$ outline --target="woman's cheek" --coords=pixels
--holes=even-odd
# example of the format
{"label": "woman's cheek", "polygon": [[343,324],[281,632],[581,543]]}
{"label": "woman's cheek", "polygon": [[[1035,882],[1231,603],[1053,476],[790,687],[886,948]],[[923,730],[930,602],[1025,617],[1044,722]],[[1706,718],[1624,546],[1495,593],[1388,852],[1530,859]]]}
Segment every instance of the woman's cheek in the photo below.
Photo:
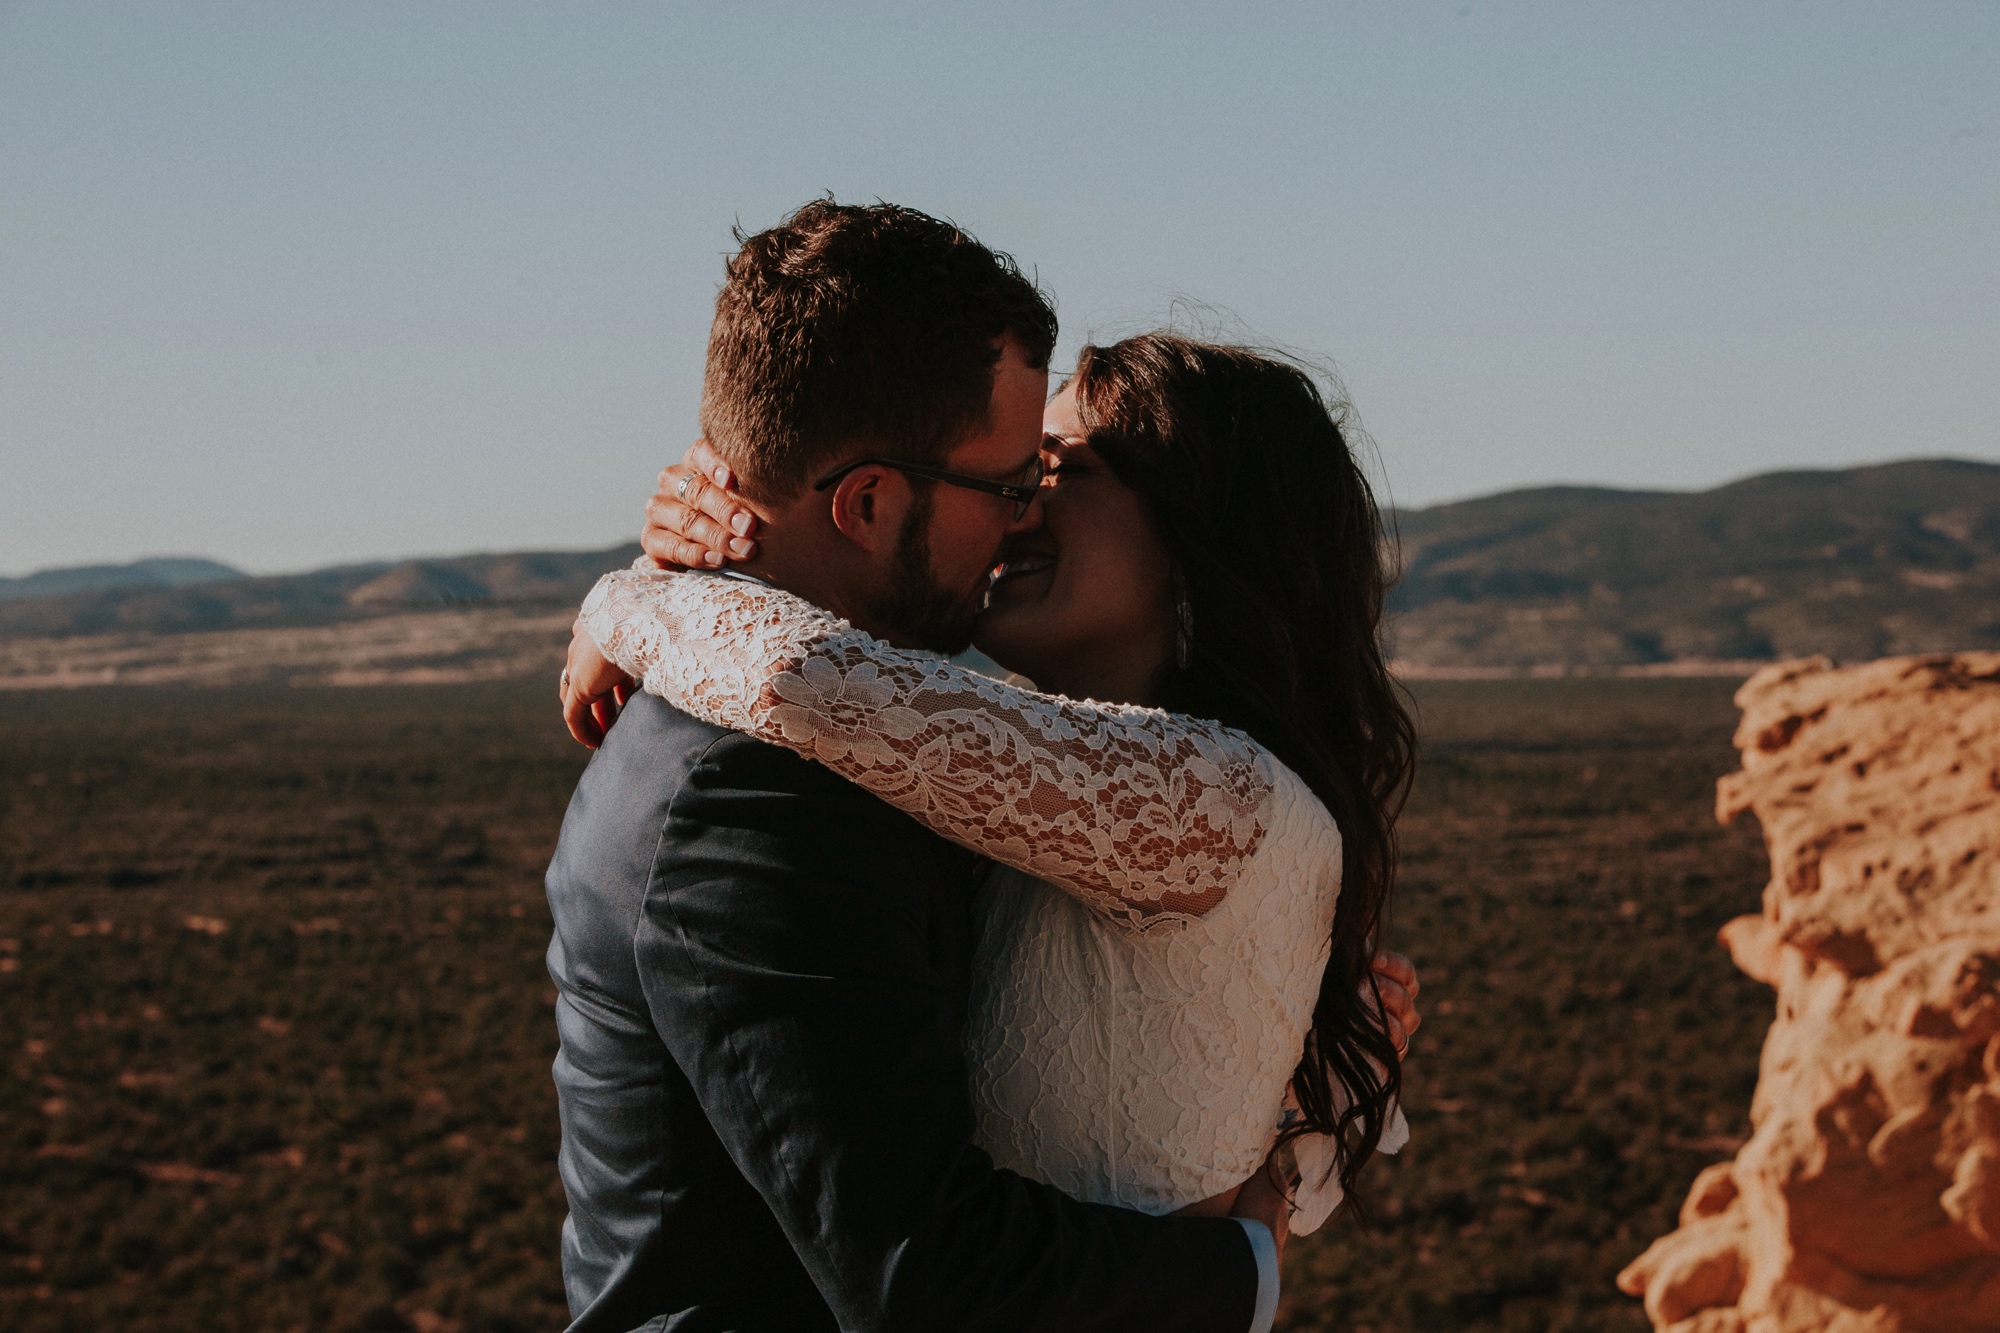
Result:
{"label": "woman's cheek", "polygon": [[1065,600],[1091,635],[1103,641],[1121,640],[1144,629],[1150,600],[1145,593],[1146,578],[1133,559],[1140,551],[1119,547],[1113,534],[1102,534],[1077,568],[1082,584],[1074,597]]}

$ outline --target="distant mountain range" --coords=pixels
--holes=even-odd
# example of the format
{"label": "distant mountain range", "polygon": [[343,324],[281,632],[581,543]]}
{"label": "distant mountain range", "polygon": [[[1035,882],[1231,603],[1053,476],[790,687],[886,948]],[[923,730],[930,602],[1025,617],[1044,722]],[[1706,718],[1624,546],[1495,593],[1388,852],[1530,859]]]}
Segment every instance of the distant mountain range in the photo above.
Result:
{"label": "distant mountain range", "polygon": [[195,558],[152,558],[121,565],[97,565],[47,570],[16,578],[0,578],[0,602],[43,598],[80,591],[138,587],[177,587],[249,577],[233,567],[210,560]]}
{"label": "distant mountain range", "polygon": [[[1391,599],[1394,654],[1412,672],[1663,669],[1824,653],[1848,661],[1904,653],[2000,647],[2000,464],[1922,459],[1855,470],[1771,473],[1698,494],[1562,487],[1523,490],[1395,515],[1403,574]],[[632,544],[599,551],[511,553],[337,567],[294,576],[253,578],[213,561],[174,560],[52,571],[0,582],[0,638],[321,626],[414,611],[493,606],[554,609],[576,604],[601,572],[628,564],[639,550]]]}
{"label": "distant mountain range", "polygon": [[118,586],[96,571],[52,570],[10,582],[55,581],[88,573],[98,582],[78,584],[87,590],[0,600],[0,636],[45,636],[149,631],[171,633],[253,628],[285,628],[331,624],[394,612],[496,604],[527,606],[578,603],[602,572],[630,564],[641,549],[636,543],[599,551],[480,554],[438,559],[346,565],[295,575],[253,578],[214,562],[139,562],[143,565],[203,563],[224,573],[209,580],[172,586],[134,578]]}
{"label": "distant mountain range", "polygon": [[1954,460],[1917,460],[1849,470],[1770,473],[1697,494],[1566,487],[1530,489],[1403,513],[1397,517],[1404,573],[1392,596],[1395,655],[1415,668],[1641,667],[1691,662],[1764,660],[1824,653],[1844,661],[1920,652],[2000,647],[2000,465]]}

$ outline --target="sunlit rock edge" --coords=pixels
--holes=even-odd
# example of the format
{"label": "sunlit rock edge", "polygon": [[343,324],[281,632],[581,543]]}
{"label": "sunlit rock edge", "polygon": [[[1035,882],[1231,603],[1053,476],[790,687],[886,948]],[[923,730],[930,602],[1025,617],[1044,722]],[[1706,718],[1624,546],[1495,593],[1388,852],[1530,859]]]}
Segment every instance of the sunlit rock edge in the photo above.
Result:
{"label": "sunlit rock edge", "polygon": [[1891,659],[1839,670],[1821,659],[1765,667],[1739,690],[1741,770],[1718,783],[1718,816],[1726,822],[1749,809],[1762,823],[1773,869],[1760,914],[1731,921],[1720,934],[1738,966],[1777,990],[1777,1015],[1766,1041],[1750,1115],[1755,1133],[1733,1160],[1706,1168],[1688,1193],[1677,1230],[1657,1241],[1618,1276],[1621,1289],[1641,1298],[1656,1329],[1682,1333],[1972,1333],[2000,1329],[2000,652]]}

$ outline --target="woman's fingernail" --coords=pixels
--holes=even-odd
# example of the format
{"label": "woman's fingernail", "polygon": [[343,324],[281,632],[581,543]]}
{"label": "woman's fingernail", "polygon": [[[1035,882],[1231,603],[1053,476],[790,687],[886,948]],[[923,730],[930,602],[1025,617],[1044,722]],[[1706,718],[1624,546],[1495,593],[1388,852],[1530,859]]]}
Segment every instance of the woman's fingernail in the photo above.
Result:
{"label": "woman's fingernail", "polygon": [[720,568],[725,562],[725,557],[719,552],[709,551],[704,553],[704,562],[712,568]]}
{"label": "woman's fingernail", "polygon": [[730,527],[740,536],[747,535],[754,521],[753,515],[745,511],[740,511],[733,516]]}
{"label": "woman's fingernail", "polygon": [[714,469],[713,477],[717,485],[726,489],[730,483],[730,474],[727,466],[719,466]]}
{"label": "woman's fingernail", "polygon": [[746,559],[754,555],[756,547],[753,542],[739,538],[729,541],[729,548],[732,554],[740,559]]}

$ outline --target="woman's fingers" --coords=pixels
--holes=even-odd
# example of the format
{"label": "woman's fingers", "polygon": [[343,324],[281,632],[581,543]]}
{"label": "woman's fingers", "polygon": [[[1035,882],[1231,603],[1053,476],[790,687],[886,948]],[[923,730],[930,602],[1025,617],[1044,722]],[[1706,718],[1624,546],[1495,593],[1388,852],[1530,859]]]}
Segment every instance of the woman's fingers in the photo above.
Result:
{"label": "woman's fingers", "polygon": [[604,731],[597,725],[588,701],[578,692],[572,689],[564,694],[563,709],[565,725],[574,739],[587,748],[594,749],[601,745]]}
{"label": "woman's fingers", "polygon": [[652,547],[666,547],[669,539],[679,539],[721,556],[720,561],[701,558],[675,561],[697,567],[715,568],[731,560],[748,560],[757,554],[758,517],[734,494],[734,475],[703,439],[696,442],[685,459],[661,471],[658,490],[647,506],[647,530],[659,529],[669,536],[644,543],[657,560],[664,557]]}
{"label": "woman's fingers", "polygon": [[582,634],[574,634],[569,650],[562,682],[564,721],[573,738],[588,748],[598,748],[634,683],[617,666],[603,657],[592,640]]}
{"label": "woman's fingers", "polygon": [[641,546],[656,563],[669,568],[720,568],[727,557],[718,549],[714,559],[709,558],[709,548],[693,541],[686,529],[691,515],[682,498],[686,493],[705,484],[697,471],[685,461],[668,466],[658,476],[658,491],[647,500]]}
{"label": "woman's fingers", "polygon": [[685,506],[663,495],[656,495],[648,502],[645,527],[641,536],[642,547],[660,564],[685,568],[719,568],[728,562],[725,553],[690,537],[685,531],[687,510]]}
{"label": "woman's fingers", "polygon": [[606,695],[597,698],[590,703],[591,720],[595,723],[600,746],[604,735],[616,720],[617,712],[612,696]]}
{"label": "woman's fingers", "polygon": [[662,527],[650,526],[641,533],[641,544],[645,552],[659,566],[669,569],[720,568],[726,562],[723,557]]}
{"label": "woman's fingers", "polygon": [[711,485],[697,497],[691,489],[690,499],[699,499],[725,515],[719,518],[677,496],[674,488],[664,489],[649,499],[646,508],[646,523],[641,543],[654,557],[691,567],[718,568],[732,560],[748,560],[756,555],[759,547],[753,539],[735,535],[724,524],[733,521],[746,530],[755,531],[755,516],[748,511],[729,508],[708,500],[719,492]]}
{"label": "woman's fingers", "polygon": [[[648,522],[654,521],[656,509],[660,526],[711,551],[735,558],[746,558],[755,552],[755,543],[733,535],[726,527],[727,509],[720,518],[701,508],[692,507],[682,502],[657,496],[648,507]],[[711,487],[700,494],[703,503],[720,492]]]}
{"label": "woman's fingers", "polygon": [[641,537],[642,545],[656,559],[691,568],[719,568],[728,562],[727,536],[715,522],[672,497],[671,492],[661,492],[650,498],[646,510],[646,525]]}
{"label": "woman's fingers", "polygon": [[[757,517],[734,492],[734,478],[727,466],[720,463],[704,441],[698,441],[689,456],[688,463],[698,469],[702,481],[689,484],[685,499],[729,538],[726,548],[733,558],[744,559],[755,553],[753,538],[758,526]],[[718,545],[690,530],[688,534],[712,546]]]}
{"label": "woman's fingers", "polygon": [[708,441],[703,437],[697,439],[691,447],[684,461],[710,478],[719,486],[726,490],[732,489],[734,485],[734,475]]}

